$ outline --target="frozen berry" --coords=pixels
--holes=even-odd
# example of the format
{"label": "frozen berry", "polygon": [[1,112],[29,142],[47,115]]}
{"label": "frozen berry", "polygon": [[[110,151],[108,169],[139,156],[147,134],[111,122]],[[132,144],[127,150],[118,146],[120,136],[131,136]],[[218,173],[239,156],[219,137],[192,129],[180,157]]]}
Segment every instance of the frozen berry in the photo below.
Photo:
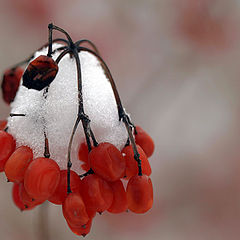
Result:
{"label": "frozen berry", "polygon": [[30,196],[29,195],[26,190],[23,183],[20,183],[19,186],[19,193],[20,199],[24,205],[25,209],[26,210],[30,210],[44,202],[44,200],[39,200],[35,199]]}
{"label": "frozen berry", "polygon": [[82,143],[81,143],[79,148],[78,155],[79,160],[85,162],[83,163],[88,163],[88,147],[86,143],[84,142]]}
{"label": "frozen berry", "polygon": [[141,147],[144,151],[147,156],[148,157],[149,157],[153,154],[154,150],[154,144],[153,140],[140,126],[136,126],[135,140],[137,144],[141,146]]}
{"label": "frozen berry", "polygon": [[107,182],[101,178],[94,174],[93,174],[86,176],[82,181],[81,192],[81,196],[82,196],[87,208],[88,208],[93,211],[100,212],[102,212],[106,210],[111,206],[113,199],[113,193],[111,188]]}
{"label": "frozen berry", "polygon": [[152,206],[153,202],[153,189],[151,180],[148,176],[144,175],[141,176],[137,175],[138,176],[134,176],[130,179],[128,183],[126,192],[127,192],[128,207],[132,212],[137,213],[144,213],[149,210]]}
{"label": "frozen berry", "polygon": [[[58,185],[55,191],[52,196],[48,199],[49,201],[55,204],[62,204],[65,199],[67,196],[67,170],[61,170],[60,173],[60,180]],[[78,193],[80,192],[80,188],[81,182],[80,178],[77,173],[71,170],[70,173],[70,183],[71,191],[74,193]]]}
{"label": "frozen berry", "polygon": [[72,226],[76,226],[80,227],[86,224],[90,220],[84,203],[79,193],[69,193],[67,197],[64,201],[62,207],[63,214],[68,223],[72,225]]}
{"label": "frozen berry", "polygon": [[120,151],[112,144],[105,142],[104,143],[100,143],[97,147],[93,148],[91,152],[89,154],[89,160],[90,166],[96,174],[97,174],[103,178],[108,181],[114,181],[118,180],[122,177],[124,176],[126,165],[125,159],[123,157]]}
{"label": "frozen berry", "polygon": [[124,188],[123,183],[120,181],[122,180],[120,180],[113,182],[109,182],[110,187],[111,186],[113,193],[113,201],[108,211],[112,213],[119,213],[124,212],[126,211],[128,207],[127,200],[126,192]]}
{"label": "frozen berry", "polygon": [[14,151],[7,161],[4,168],[5,174],[9,181],[14,182],[19,182],[23,181],[24,175],[27,168],[30,163],[33,159],[33,153],[31,149],[29,147],[25,146],[21,146]]}
{"label": "frozen berry", "polygon": [[24,177],[24,186],[27,192],[32,198],[37,199],[45,200],[49,198],[55,191],[59,183],[60,177],[60,170],[58,165],[54,160],[47,158],[37,158],[31,162],[26,171]]}
{"label": "frozen berry", "polygon": [[0,130],[4,130],[5,129],[7,125],[7,121],[5,120],[0,120]]}
{"label": "frozen berry", "polygon": [[87,145],[84,141],[83,144],[82,142],[79,148],[78,155],[79,160],[85,163],[81,164],[81,168],[85,171],[88,171],[90,168],[90,166],[88,162],[88,156],[89,154]]}
{"label": "frozen berry", "polygon": [[72,232],[77,235],[85,237],[90,231],[92,223],[92,219],[91,219],[83,226],[77,226],[71,225],[68,221],[67,223]]}
{"label": "frozen berry", "polygon": [[[134,157],[134,154],[133,149],[131,145],[127,146],[122,150],[122,152],[126,161],[126,169],[125,176],[127,179],[138,174],[138,164]],[[145,174],[149,176],[151,173],[151,167],[149,163],[148,159],[145,153],[142,148],[138,145],[137,146],[137,150],[140,156],[141,163],[142,169],[143,174]]]}
{"label": "frozen berry", "polygon": [[15,183],[14,183],[12,189],[12,198],[15,204],[21,211],[25,210],[25,208],[24,204],[20,198],[19,189],[19,184]]}
{"label": "frozen berry", "polygon": [[39,91],[48,86],[54,79],[58,71],[58,66],[56,62],[50,57],[42,55],[32,61],[28,66],[23,75],[23,85],[28,88],[31,89],[39,90]]}
{"label": "frozen berry", "polygon": [[14,139],[11,135],[4,131],[0,131],[0,171],[1,173],[4,169],[4,165],[5,167],[6,162],[11,155],[14,151],[16,146],[16,143]]}
{"label": "frozen berry", "polygon": [[5,72],[3,77],[2,86],[2,92],[4,101],[8,104],[10,104],[14,99],[16,95],[17,91],[19,87],[20,81],[23,73],[23,69],[19,67],[15,67],[17,68],[10,69]]}

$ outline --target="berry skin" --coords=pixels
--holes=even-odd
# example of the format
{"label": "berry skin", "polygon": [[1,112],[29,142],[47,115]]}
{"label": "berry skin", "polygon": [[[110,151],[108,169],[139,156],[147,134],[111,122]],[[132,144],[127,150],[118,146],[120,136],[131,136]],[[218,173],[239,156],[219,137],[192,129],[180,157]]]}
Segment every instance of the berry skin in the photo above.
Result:
{"label": "berry skin", "polygon": [[16,143],[14,139],[11,135],[4,131],[0,131],[0,171],[1,173],[4,169],[5,164],[8,159],[14,151],[16,147]]}
{"label": "berry skin", "polygon": [[[58,185],[53,195],[47,200],[55,204],[62,204],[67,197],[67,170],[61,170],[60,173],[60,180]],[[80,191],[81,182],[80,178],[77,174],[77,173],[71,170],[70,173],[70,183],[71,191],[74,193],[79,193]]]}
{"label": "berry skin", "polygon": [[81,144],[79,148],[78,155],[79,160],[85,162],[83,163],[88,163],[88,148],[86,143],[85,142],[81,143]]}
{"label": "berry skin", "polygon": [[155,146],[154,145],[153,139],[139,126],[136,126],[137,135],[135,132],[135,138],[136,144],[140,145],[141,147],[144,151],[147,157],[149,157],[153,154]]}
{"label": "berry skin", "polygon": [[72,226],[68,221],[67,223],[72,232],[77,235],[85,237],[90,231],[92,223],[92,219],[91,219],[83,226],[77,227],[79,226]]}
{"label": "berry skin", "polygon": [[26,171],[24,177],[24,186],[27,192],[32,198],[42,200],[47,200],[55,191],[59,183],[60,179],[60,170],[58,165],[54,160],[47,158],[37,158],[31,162]]}
{"label": "berry skin", "polygon": [[97,147],[93,148],[91,152],[89,154],[89,160],[90,166],[96,174],[100,176],[104,179],[108,181],[114,181],[118,180],[122,177],[124,176],[126,165],[125,159],[123,157],[120,151],[113,145],[109,143],[105,142],[106,143],[100,143]]}
{"label": "berry skin", "polygon": [[[134,153],[131,145],[127,146],[122,150],[122,153],[124,153],[124,157],[126,161],[126,171],[125,173],[126,179],[130,179],[129,178],[138,174],[138,164],[134,157]],[[142,148],[138,145],[135,146],[137,146],[137,150],[140,155],[140,157],[142,169],[143,174],[150,175],[152,171],[147,157],[145,153]]]}
{"label": "berry skin", "polygon": [[82,165],[81,163],[81,167],[85,172],[86,170],[86,172],[90,170],[90,167],[88,163],[83,163]]}
{"label": "berry skin", "polygon": [[20,198],[19,189],[19,184],[15,183],[14,182],[12,189],[12,197],[13,201],[18,208],[22,211],[26,209],[25,208],[24,204]]}
{"label": "berry skin", "polygon": [[25,209],[23,210],[30,210],[44,202],[44,200],[40,201],[42,200],[38,200],[31,198],[33,197],[30,197],[28,193],[27,193],[23,183],[20,183],[19,186],[19,193],[20,199],[24,205]]}
{"label": "berry skin", "polygon": [[31,149],[29,147],[25,146],[21,146],[14,151],[7,161],[4,168],[5,174],[9,181],[14,182],[19,182],[23,181],[25,172],[29,164],[32,162],[33,158],[33,153]]}
{"label": "berry skin", "polygon": [[81,192],[81,196],[82,196],[87,208],[91,211],[102,212],[106,210],[111,206],[113,199],[113,193],[111,188],[107,182],[98,176],[94,174],[93,174],[86,176],[82,181]]}
{"label": "berry skin", "polygon": [[153,189],[151,180],[148,176],[144,175],[141,176],[137,175],[138,176],[134,176],[129,180],[126,191],[127,193],[128,207],[132,212],[137,213],[144,213],[148,211],[152,206],[153,202]]}
{"label": "berry skin", "polygon": [[87,213],[90,219],[94,218],[96,215],[96,211],[94,210],[92,210],[88,208],[87,207],[85,203]]}
{"label": "berry skin", "polygon": [[16,95],[17,91],[19,87],[20,81],[23,73],[23,69],[19,67],[15,67],[17,68],[10,69],[6,71],[5,72],[3,77],[2,86],[1,84],[2,90],[3,98],[6,103],[9,104],[13,101]]}
{"label": "berry skin", "polygon": [[4,130],[5,129],[7,125],[7,121],[5,120],[0,120],[0,130]]}
{"label": "berry skin", "polygon": [[115,182],[109,182],[109,184],[111,187],[113,191],[113,200],[112,204],[108,210],[109,212],[114,213],[118,213],[125,212],[127,209],[128,208],[127,197],[123,184],[121,181],[122,180],[119,180]]}
{"label": "berry skin", "polygon": [[63,214],[66,220],[71,226],[80,227],[81,227],[86,224],[90,219],[87,213],[87,211],[84,203],[79,193],[69,193],[67,197],[63,203],[62,208]]}
{"label": "berry skin", "polygon": [[58,66],[56,62],[50,57],[42,55],[32,61],[28,66],[23,75],[23,85],[28,88],[31,89],[39,90],[39,91],[48,86],[54,79],[58,71]]}
{"label": "berry skin", "polygon": [[90,168],[88,161],[88,154],[89,156],[87,144],[85,142],[81,143],[81,144],[79,148],[78,155],[79,160],[85,163],[81,164],[81,168],[85,171],[88,171]]}

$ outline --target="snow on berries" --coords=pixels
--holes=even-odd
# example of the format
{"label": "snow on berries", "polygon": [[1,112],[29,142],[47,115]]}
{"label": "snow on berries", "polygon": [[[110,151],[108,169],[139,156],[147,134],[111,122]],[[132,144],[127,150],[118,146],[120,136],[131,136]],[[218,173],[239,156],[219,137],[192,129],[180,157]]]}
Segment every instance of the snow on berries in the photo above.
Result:
{"label": "snow on berries", "polygon": [[[0,171],[4,171],[8,181],[13,182],[12,198],[15,204],[21,211],[32,209],[46,201],[62,206],[62,212],[68,226],[73,233],[84,236],[90,232],[92,221],[97,212],[101,213],[105,211],[116,214],[124,212],[128,209],[135,213],[144,213],[151,209],[153,202],[153,189],[150,177],[151,169],[148,158],[154,152],[154,143],[151,137],[140,127],[134,125],[122,105],[121,100],[111,73],[96,47],[91,41],[85,39],[74,42],[66,31],[52,24],[49,24],[49,42],[26,60],[16,65],[5,72],[3,78],[2,87],[3,97],[7,104],[11,104],[11,112],[8,120],[0,120]],[[61,32],[67,39],[52,39],[53,31]],[[20,67],[26,63],[25,73]]]}

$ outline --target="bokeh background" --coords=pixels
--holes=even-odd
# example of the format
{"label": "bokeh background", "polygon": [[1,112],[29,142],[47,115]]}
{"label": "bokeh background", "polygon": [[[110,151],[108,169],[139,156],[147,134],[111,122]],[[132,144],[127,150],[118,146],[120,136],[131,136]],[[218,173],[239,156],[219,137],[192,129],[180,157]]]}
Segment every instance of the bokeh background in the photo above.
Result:
{"label": "bokeh background", "polygon": [[[91,232],[85,239],[133,240],[154,239],[173,240],[232,240],[239,239],[240,231],[240,69],[240,2],[235,0],[89,0],[0,0],[0,72],[29,56],[33,51],[47,41],[47,24],[51,22],[64,28],[76,39],[87,38],[95,42],[111,70],[126,108],[135,123],[141,125],[155,139],[156,151],[150,160],[153,170],[152,178],[154,186],[154,208],[143,216],[127,213],[119,215],[104,214],[96,217]],[[0,180],[0,239],[13,240],[43,239],[39,215],[42,209],[38,207],[34,211],[21,213],[13,204],[11,198],[11,184],[6,182],[5,176],[1,173]],[[43,211],[43,217],[49,228],[50,239],[76,239],[75,235],[70,232],[61,214],[61,207],[51,205],[48,209],[48,215]],[[10,110],[0,98],[0,119],[6,118]]]}

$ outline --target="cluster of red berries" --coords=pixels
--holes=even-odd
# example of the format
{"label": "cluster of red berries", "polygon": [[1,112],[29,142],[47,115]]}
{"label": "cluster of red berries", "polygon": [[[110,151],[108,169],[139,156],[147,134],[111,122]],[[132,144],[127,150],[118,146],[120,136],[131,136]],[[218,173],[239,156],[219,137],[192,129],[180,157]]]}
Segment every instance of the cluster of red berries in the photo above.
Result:
{"label": "cluster of red berries", "polygon": [[[21,146],[16,149],[16,141],[13,136],[9,134],[6,121],[0,121],[0,172],[4,171],[6,176],[9,181],[14,183],[12,193],[13,201],[20,210],[29,210],[41,204],[47,200],[52,203],[62,205],[62,209],[63,215],[69,227],[75,234],[84,236],[89,233],[93,219],[97,212],[100,213],[107,211],[111,213],[119,213],[124,212],[128,209],[135,213],[144,213],[152,207],[153,201],[153,189],[150,177],[151,169],[148,159],[152,154],[154,150],[154,143],[152,139],[141,127],[133,125],[128,117],[123,110],[119,97],[115,88],[113,88],[117,102],[119,113],[119,119],[124,122],[128,131],[129,138],[125,146],[121,151],[112,144],[107,142],[98,143],[91,131],[92,143],[91,143],[87,130],[90,129],[89,121],[83,110],[83,105],[80,106],[79,119],[76,124],[76,126],[81,119],[86,137],[86,141],[80,145],[78,155],[82,169],[87,172],[79,176],[76,172],[71,170],[70,152],[71,148],[71,140],[69,146],[69,156],[67,170],[60,170],[58,165],[50,156],[48,145],[48,140],[45,132],[45,148],[44,157],[34,158],[33,152],[30,146]],[[52,41],[49,45],[49,52],[48,56],[40,56],[31,62],[24,73],[19,67],[15,67],[10,70],[5,72],[2,85],[3,97],[8,104],[14,100],[22,74],[23,74],[23,85],[28,88],[37,90],[39,91],[49,86],[54,79],[58,71],[58,63],[63,55],[55,61],[51,58],[52,48]],[[78,62],[78,55],[76,58],[76,45],[71,42],[70,46],[66,47],[65,53],[72,52]],[[59,30],[59,28],[50,24],[50,28]],[[71,138],[72,139],[75,132],[74,129]],[[123,183],[124,180],[126,184],[126,189]],[[94,54],[100,58],[95,52],[91,52]],[[82,49],[90,51],[86,48],[80,48]],[[109,72],[108,77],[112,78]]]}
{"label": "cluster of red berries", "polygon": [[[29,210],[42,203],[47,200],[53,203],[62,205],[63,214],[71,230],[78,235],[86,235],[90,230],[92,220],[97,212],[101,213],[106,210],[112,213],[121,213],[128,209],[136,213],[143,213],[147,211],[152,207],[153,201],[153,192],[151,179],[148,177],[151,173],[151,168],[147,157],[150,157],[154,149],[154,144],[151,138],[140,127],[136,127],[137,131],[136,138],[137,147],[142,161],[142,175],[138,175],[138,167],[131,145],[124,147],[121,153],[114,145],[107,143],[101,143],[89,153],[85,143],[81,144],[79,150],[79,158],[83,163],[82,168],[88,171],[80,177],[75,171],[70,170],[71,192],[67,194],[67,170],[61,170],[56,162],[49,158],[34,158],[32,150],[27,146],[21,146],[16,149],[16,144],[14,139],[8,132],[0,130],[0,171],[4,171],[6,176],[9,181],[14,183],[12,193],[13,201],[20,210]],[[126,191],[121,179],[128,180]]]}

